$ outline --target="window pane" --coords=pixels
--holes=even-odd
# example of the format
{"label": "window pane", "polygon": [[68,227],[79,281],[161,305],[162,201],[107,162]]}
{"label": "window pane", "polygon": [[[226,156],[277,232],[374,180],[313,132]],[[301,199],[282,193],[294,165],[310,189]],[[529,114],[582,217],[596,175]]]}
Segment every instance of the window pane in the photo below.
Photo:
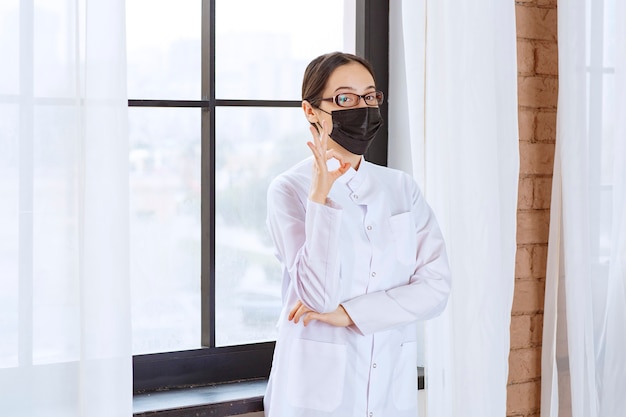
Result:
{"label": "window pane", "polygon": [[160,108],[131,108],[129,109],[130,149],[129,159],[130,173],[130,260],[132,291],[133,353],[138,354],[189,349],[200,347],[200,255],[200,109]]}
{"label": "window pane", "polygon": [[0,66],[0,95],[5,94],[17,94],[19,87],[19,33],[20,28],[19,23],[19,4],[18,0],[3,0],[0,4],[0,56],[2,56],[2,63]]}
{"label": "window pane", "polygon": [[19,177],[18,105],[0,104],[0,134],[0,194],[4,200],[0,205],[0,289],[0,340],[0,368],[17,366],[18,319],[18,301],[15,296],[18,292],[18,265],[19,253],[18,249],[19,239]]}
{"label": "window pane", "polygon": [[595,234],[599,237],[599,259],[601,264],[608,265],[611,253],[611,237],[614,232],[613,227],[614,223],[613,210],[617,207],[613,204],[615,191],[614,187],[615,173],[614,162],[615,158],[614,151],[616,147],[614,142],[616,138],[616,124],[617,116],[614,108],[619,108],[615,76],[614,74],[603,74],[603,92],[601,109],[595,109],[591,111],[601,111],[602,115],[597,116],[602,120],[601,132],[592,132],[589,139],[600,143],[600,151],[599,160],[591,160],[590,167],[599,171],[599,184],[592,184],[598,187],[599,201],[597,202],[598,214],[592,217],[597,219],[599,226],[599,233]]}
{"label": "window pane", "polygon": [[602,78],[602,94],[602,105],[601,109],[593,109],[594,112],[601,111],[601,115],[596,116],[602,120],[601,132],[593,132],[592,138],[601,142],[600,150],[601,156],[599,167],[600,171],[600,183],[603,185],[610,185],[615,174],[613,161],[615,157],[611,151],[616,148],[614,142],[616,128],[615,124],[617,117],[615,110],[618,105],[616,90],[615,74],[604,74]]}
{"label": "window pane", "polygon": [[616,46],[617,37],[616,35],[617,31],[616,24],[623,24],[621,19],[624,18],[615,13],[611,13],[616,9],[616,1],[624,1],[622,0],[603,0],[603,7],[604,11],[602,37],[603,35],[603,60],[604,58],[603,66],[608,67],[614,67],[616,64],[615,52],[619,50]]}
{"label": "window pane", "polygon": [[216,95],[218,99],[276,99],[301,100],[301,79],[305,68],[309,61],[320,54],[334,51],[355,52],[355,0],[319,0],[314,3],[290,0],[216,0]]}
{"label": "window pane", "polygon": [[34,209],[33,214],[33,315],[33,359],[35,364],[53,363],[74,360],[80,356],[80,307],[76,294],[80,291],[79,278],[79,220],[78,211],[79,187],[76,180],[79,157],[76,144],[76,112],[73,106],[35,106],[34,140],[32,156]]}
{"label": "window pane", "polygon": [[201,89],[201,45],[200,41],[201,27],[201,0],[126,0],[128,75],[127,73],[129,99],[182,99],[193,100],[200,99]]}
{"label": "window pane", "polygon": [[218,108],[216,114],[216,310],[216,341],[219,346],[275,340],[277,318],[281,307],[280,293],[281,273],[265,223],[266,211],[266,191],[270,181],[278,174],[310,154],[306,141],[311,139],[307,123],[300,108]]}
{"label": "window pane", "polygon": [[76,91],[77,50],[76,42],[75,23],[77,19],[75,15],[76,7],[74,0],[37,0],[35,6],[33,34],[34,44],[34,75],[34,93],[36,97],[75,97]]}

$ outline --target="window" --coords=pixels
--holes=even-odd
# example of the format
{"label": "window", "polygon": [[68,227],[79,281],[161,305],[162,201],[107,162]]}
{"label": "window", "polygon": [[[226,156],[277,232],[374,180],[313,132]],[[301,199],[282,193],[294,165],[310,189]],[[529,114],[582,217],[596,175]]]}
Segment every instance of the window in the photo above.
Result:
{"label": "window", "polygon": [[[131,263],[135,391],[268,376],[280,300],[280,273],[265,226],[265,192],[271,178],[310,153],[305,144],[309,134],[300,106],[300,82],[306,64],[317,55],[334,50],[353,52],[369,59],[375,67],[380,88],[387,91],[388,4],[371,0],[321,0],[312,5],[288,0],[259,1],[255,0],[127,0],[128,82],[130,141],[130,203]],[[367,156],[370,161],[386,165],[387,131],[383,131]],[[386,118],[386,105],[380,110]]]}
{"label": "window", "polygon": [[[606,277],[610,268],[609,262],[611,255],[611,237],[613,233],[613,204],[614,190],[613,183],[615,172],[613,164],[614,156],[610,151],[616,148],[613,143],[615,136],[615,110],[616,96],[615,70],[616,62],[615,49],[616,19],[611,13],[615,8],[615,0],[605,0],[596,2],[588,1],[586,44],[587,98],[587,123],[589,140],[593,140],[598,146],[589,146],[589,170],[590,174],[589,197],[592,212],[598,214],[593,216],[589,224],[591,235],[598,237],[590,243],[591,255],[595,266],[594,274]],[[605,280],[597,279],[598,283]]]}

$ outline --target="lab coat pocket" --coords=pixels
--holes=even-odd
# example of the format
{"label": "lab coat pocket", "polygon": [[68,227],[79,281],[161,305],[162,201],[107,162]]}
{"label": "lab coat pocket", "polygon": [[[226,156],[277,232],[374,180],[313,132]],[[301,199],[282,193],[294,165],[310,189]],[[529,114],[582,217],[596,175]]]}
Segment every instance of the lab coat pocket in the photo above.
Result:
{"label": "lab coat pocket", "polygon": [[406,342],[401,345],[399,358],[395,368],[393,382],[393,397],[395,406],[401,410],[407,410],[417,407],[417,342]]}
{"label": "lab coat pocket", "polygon": [[289,359],[287,397],[292,406],[327,412],[331,412],[341,405],[343,395],[347,354],[346,345],[300,339],[295,339],[292,345]]}
{"label": "lab coat pocket", "polygon": [[415,263],[417,250],[416,245],[416,238],[414,225],[411,212],[405,212],[390,217],[389,219],[394,241],[397,260],[402,263],[411,265]]}

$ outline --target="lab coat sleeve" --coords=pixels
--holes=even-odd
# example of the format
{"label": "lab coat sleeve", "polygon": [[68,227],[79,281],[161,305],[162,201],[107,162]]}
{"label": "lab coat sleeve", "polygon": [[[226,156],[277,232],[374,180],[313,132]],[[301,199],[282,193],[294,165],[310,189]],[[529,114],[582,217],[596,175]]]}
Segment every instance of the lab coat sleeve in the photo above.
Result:
{"label": "lab coat sleeve", "polygon": [[363,334],[370,334],[419,320],[425,320],[438,316],[445,308],[451,287],[451,277],[444,240],[438,224],[432,211],[415,184],[413,191],[413,215],[415,223],[415,231],[417,239],[415,269],[408,280],[408,284],[399,286],[383,291],[379,291],[365,294],[341,303],[355,323],[356,329]]}
{"label": "lab coat sleeve", "polygon": [[271,183],[268,190],[267,207],[267,222],[269,231],[275,246],[277,258],[288,271],[289,278],[298,298],[308,307],[317,312],[332,312],[339,306],[341,290],[340,285],[339,238],[342,210],[329,199],[325,205],[312,202],[286,178],[279,177]]}

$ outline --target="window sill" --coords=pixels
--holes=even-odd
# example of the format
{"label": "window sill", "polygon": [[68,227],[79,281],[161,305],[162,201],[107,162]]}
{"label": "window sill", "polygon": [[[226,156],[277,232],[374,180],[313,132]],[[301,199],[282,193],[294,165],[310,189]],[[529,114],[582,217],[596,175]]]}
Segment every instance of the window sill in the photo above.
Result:
{"label": "window sill", "polygon": [[210,386],[179,389],[138,394],[133,395],[133,417],[219,417],[234,416],[263,410],[263,400],[267,379],[219,384]]}
{"label": "window sill", "polygon": [[[258,379],[245,381],[219,384],[209,386],[174,389],[147,393],[135,394],[133,400],[133,417],[221,417],[234,416],[263,411],[263,399],[267,383],[267,379]],[[418,390],[424,389],[424,367],[418,367]]]}

